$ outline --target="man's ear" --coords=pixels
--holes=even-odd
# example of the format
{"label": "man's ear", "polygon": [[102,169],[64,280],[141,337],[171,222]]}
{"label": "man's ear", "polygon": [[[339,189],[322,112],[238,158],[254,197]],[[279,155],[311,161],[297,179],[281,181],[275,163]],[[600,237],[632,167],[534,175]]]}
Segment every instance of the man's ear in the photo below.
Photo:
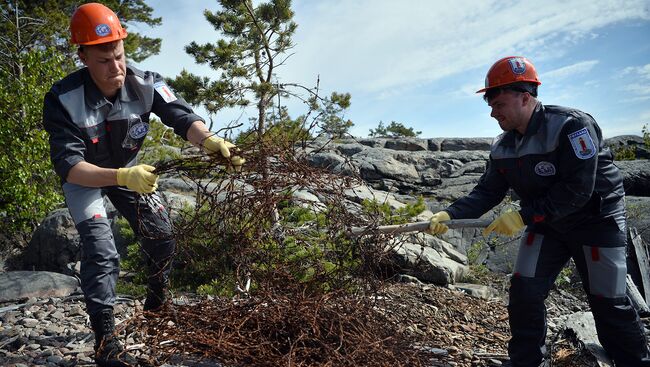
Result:
{"label": "man's ear", "polygon": [[530,102],[532,98],[532,96],[527,92],[523,92],[522,95],[522,104],[523,106],[527,106]]}
{"label": "man's ear", "polygon": [[87,60],[86,57],[85,53],[83,49],[79,49],[77,52],[79,58],[84,65],[87,65],[86,60]]}

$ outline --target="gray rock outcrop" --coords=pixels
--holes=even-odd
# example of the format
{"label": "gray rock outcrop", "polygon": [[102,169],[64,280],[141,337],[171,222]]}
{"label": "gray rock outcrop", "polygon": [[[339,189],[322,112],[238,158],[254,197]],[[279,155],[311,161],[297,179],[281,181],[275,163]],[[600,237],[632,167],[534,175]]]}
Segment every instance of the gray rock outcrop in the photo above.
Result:
{"label": "gray rock outcrop", "polygon": [[80,290],[80,284],[77,278],[54,272],[38,271],[11,271],[9,272],[0,273],[0,303],[13,301],[31,298],[64,297]]}
{"label": "gray rock outcrop", "polygon": [[[492,138],[446,138],[428,139],[406,138],[396,139],[379,138],[367,139],[317,140],[307,145],[304,154],[310,164],[343,175],[356,175],[367,183],[344,193],[351,210],[359,210],[362,199],[372,199],[398,209],[422,196],[431,212],[437,211],[469,193],[485,170]],[[488,244],[479,229],[452,230],[438,238],[457,253],[446,252],[429,239],[408,244],[396,253],[400,266],[405,268],[404,274],[416,276],[423,280],[440,283],[457,281],[461,277],[467,262],[463,257],[471,250],[480,255],[474,261],[485,262],[494,270],[508,271],[514,262],[518,240],[497,238],[495,243]],[[51,213],[38,228],[23,255],[23,269],[48,270],[69,273],[69,264],[79,260],[79,239],[66,209],[60,209]],[[637,207],[647,212],[645,197],[638,199],[634,196],[650,196],[650,163],[646,160],[616,162],[623,172],[628,198],[628,212],[633,213]],[[180,207],[194,207],[196,186],[173,176],[160,179],[159,190],[167,205],[177,211]],[[295,188],[294,203],[320,211],[324,205],[319,200],[318,193]],[[119,251],[124,256],[125,250],[114,220],[116,212],[112,208],[109,214]],[[638,219],[630,215],[630,224],[642,228],[648,228],[647,215],[640,215]],[[640,141],[627,137],[607,140],[613,145]],[[493,218],[501,208],[497,207],[494,211],[485,214],[484,218]],[[421,267],[423,259],[431,260],[431,264]],[[419,263],[420,270],[406,266]],[[418,243],[427,243],[424,247]]]}

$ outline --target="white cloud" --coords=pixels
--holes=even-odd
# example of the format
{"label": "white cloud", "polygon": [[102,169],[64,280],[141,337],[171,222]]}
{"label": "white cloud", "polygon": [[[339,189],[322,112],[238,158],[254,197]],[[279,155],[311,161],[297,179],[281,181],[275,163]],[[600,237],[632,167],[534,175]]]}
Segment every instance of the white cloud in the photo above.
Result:
{"label": "white cloud", "polygon": [[623,84],[619,89],[625,92],[628,92],[627,95],[633,95],[629,98],[622,99],[622,102],[630,103],[641,102],[650,99],[650,63],[642,66],[631,66],[624,68],[620,74]]}
{"label": "white cloud", "polygon": [[622,71],[622,75],[626,76],[631,74],[633,76],[637,76],[641,78],[642,79],[649,80],[650,82],[650,64],[645,64],[647,65],[639,66],[633,66],[627,67]]}
{"label": "white cloud", "polygon": [[[488,119],[483,102],[474,92],[481,87],[487,70],[494,61],[506,55],[525,55],[534,62],[544,82],[541,92],[544,102],[572,106],[580,104],[589,111],[601,112],[603,123],[615,121],[614,116],[623,120],[645,106],[643,101],[649,95],[644,87],[650,80],[650,64],[622,69],[602,51],[580,56],[581,48],[607,44],[612,38],[603,28],[634,32],[639,22],[645,32],[650,15],[649,0],[538,0],[534,1],[494,0],[458,0],[454,2],[442,0],[382,0],[328,1],[294,0],[293,7],[298,28],[294,36],[294,54],[276,73],[281,80],[312,86],[319,75],[321,95],[327,95],[333,90],[352,93],[352,106],[348,115],[367,134],[364,123],[375,126],[379,120],[420,121],[421,126],[413,125],[415,130],[423,130],[423,136],[452,135],[491,136],[489,129],[499,130],[494,124],[481,124],[482,132],[467,116],[475,114]],[[215,1],[186,0],[180,8],[165,0],[148,0],[156,16],[163,15],[163,25],[145,34],[163,39],[163,54],[149,58],[142,63],[142,68],[161,72],[164,76],[175,76],[183,67],[196,74],[215,78],[219,73],[206,66],[199,66],[182,48],[191,41],[215,43],[219,36],[201,14],[206,7],[215,11],[219,4]],[[624,109],[614,103],[602,103],[605,90],[620,91],[618,98],[628,98]],[[607,79],[612,73],[601,74],[593,72],[596,67],[604,70],[618,66],[619,80]],[[225,112],[217,116],[218,124],[239,118],[239,114]],[[582,74],[581,84],[566,83],[566,75]],[[636,55],[646,55],[649,49],[628,44]]]}
{"label": "white cloud", "polygon": [[460,0],[455,2],[439,1],[421,1],[365,0],[351,3],[340,0],[324,2],[302,13],[296,12],[300,26],[297,33],[298,53],[302,70],[291,70],[291,74],[311,75],[318,73],[334,84],[348,86],[342,89],[370,92],[379,92],[402,85],[411,85],[431,82],[470,71],[482,73],[496,59],[509,53],[525,54],[535,61],[558,57],[567,44],[574,43],[585,37],[594,38],[599,28],[622,21],[637,19],[650,19],[650,12],[644,0],[629,1],[621,0],[552,0],[545,3],[495,0],[489,1]]}
{"label": "white cloud", "polygon": [[552,70],[544,73],[540,75],[541,80],[554,79],[561,79],[572,76],[589,72],[593,67],[600,62],[597,60],[591,60],[587,61],[584,61]]}

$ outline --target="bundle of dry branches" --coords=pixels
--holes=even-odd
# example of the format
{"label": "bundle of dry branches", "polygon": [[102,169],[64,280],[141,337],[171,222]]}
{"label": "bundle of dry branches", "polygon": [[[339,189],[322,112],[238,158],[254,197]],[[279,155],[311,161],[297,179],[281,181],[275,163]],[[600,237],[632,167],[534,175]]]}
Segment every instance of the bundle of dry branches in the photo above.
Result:
{"label": "bundle of dry branches", "polygon": [[[360,184],[360,180],[350,175],[342,176],[308,165],[302,149],[258,142],[250,146],[242,145],[237,153],[245,157],[246,163],[242,171],[234,172],[223,158],[214,156],[206,159],[198,155],[158,164],[157,173],[180,176],[196,189],[197,205],[180,212],[174,224],[177,250],[183,269],[207,281],[229,282],[242,292],[234,297],[220,297],[191,306],[170,306],[157,314],[133,320],[137,327],[145,331],[148,345],[156,346],[160,361],[178,354],[197,355],[217,360],[229,366],[420,366],[433,358],[421,342],[401,331],[378,312],[376,295],[382,284],[381,273],[390,251],[391,237],[368,232],[366,236],[350,238],[345,235],[352,226],[374,226],[383,224],[381,214],[361,210],[360,206],[345,200],[344,192]],[[316,194],[319,202],[302,202],[293,195],[298,189]],[[291,219],[296,212],[313,220]]]}

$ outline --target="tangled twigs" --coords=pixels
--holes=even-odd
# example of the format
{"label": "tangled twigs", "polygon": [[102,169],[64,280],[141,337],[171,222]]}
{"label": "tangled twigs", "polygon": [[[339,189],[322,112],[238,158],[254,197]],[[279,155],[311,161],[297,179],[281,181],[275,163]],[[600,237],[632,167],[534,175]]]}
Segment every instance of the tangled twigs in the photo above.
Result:
{"label": "tangled twigs", "polygon": [[[162,359],[174,354],[190,354],[213,358],[228,365],[272,366],[420,366],[431,358],[425,350],[413,346],[422,344],[392,326],[377,309],[375,293],[381,286],[380,270],[390,253],[391,237],[377,234],[352,239],[345,236],[351,227],[383,224],[380,213],[367,212],[357,203],[346,200],[346,194],[361,182],[350,173],[339,175],[309,165],[304,152],[274,142],[238,145],[246,162],[241,172],[228,171],[228,162],[219,156],[191,156],[184,159],[158,163],[156,174],[177,176],[196,193],[196,202],[175,211],[174,236],[177,242],[176,275],[172,280],[203,288],[224,296],[192,306],[179,306],[164,310],[154,317],[137,321]],[[235,287],[248,283],[250,278],[252,285],[245,298],[232,300]]]}
{"label": "tangled twigs", "polygon": [[432,357],[425,349],[418,348],[386,320],[376,309],[377,305],[367,299],[361,299],[337,292],[326,295],[313,296],[292,292],[298,289],[293,287],[288,294],[265,294],[237,302],[221,299],[192,306],[179,306],[165,309],[160,313],[141,320],[141,326],[149,339],[148,344],[154,346],[157,355],[169,355],[180,351],[219,361],[227,366],[418,366],[430,365]]}

